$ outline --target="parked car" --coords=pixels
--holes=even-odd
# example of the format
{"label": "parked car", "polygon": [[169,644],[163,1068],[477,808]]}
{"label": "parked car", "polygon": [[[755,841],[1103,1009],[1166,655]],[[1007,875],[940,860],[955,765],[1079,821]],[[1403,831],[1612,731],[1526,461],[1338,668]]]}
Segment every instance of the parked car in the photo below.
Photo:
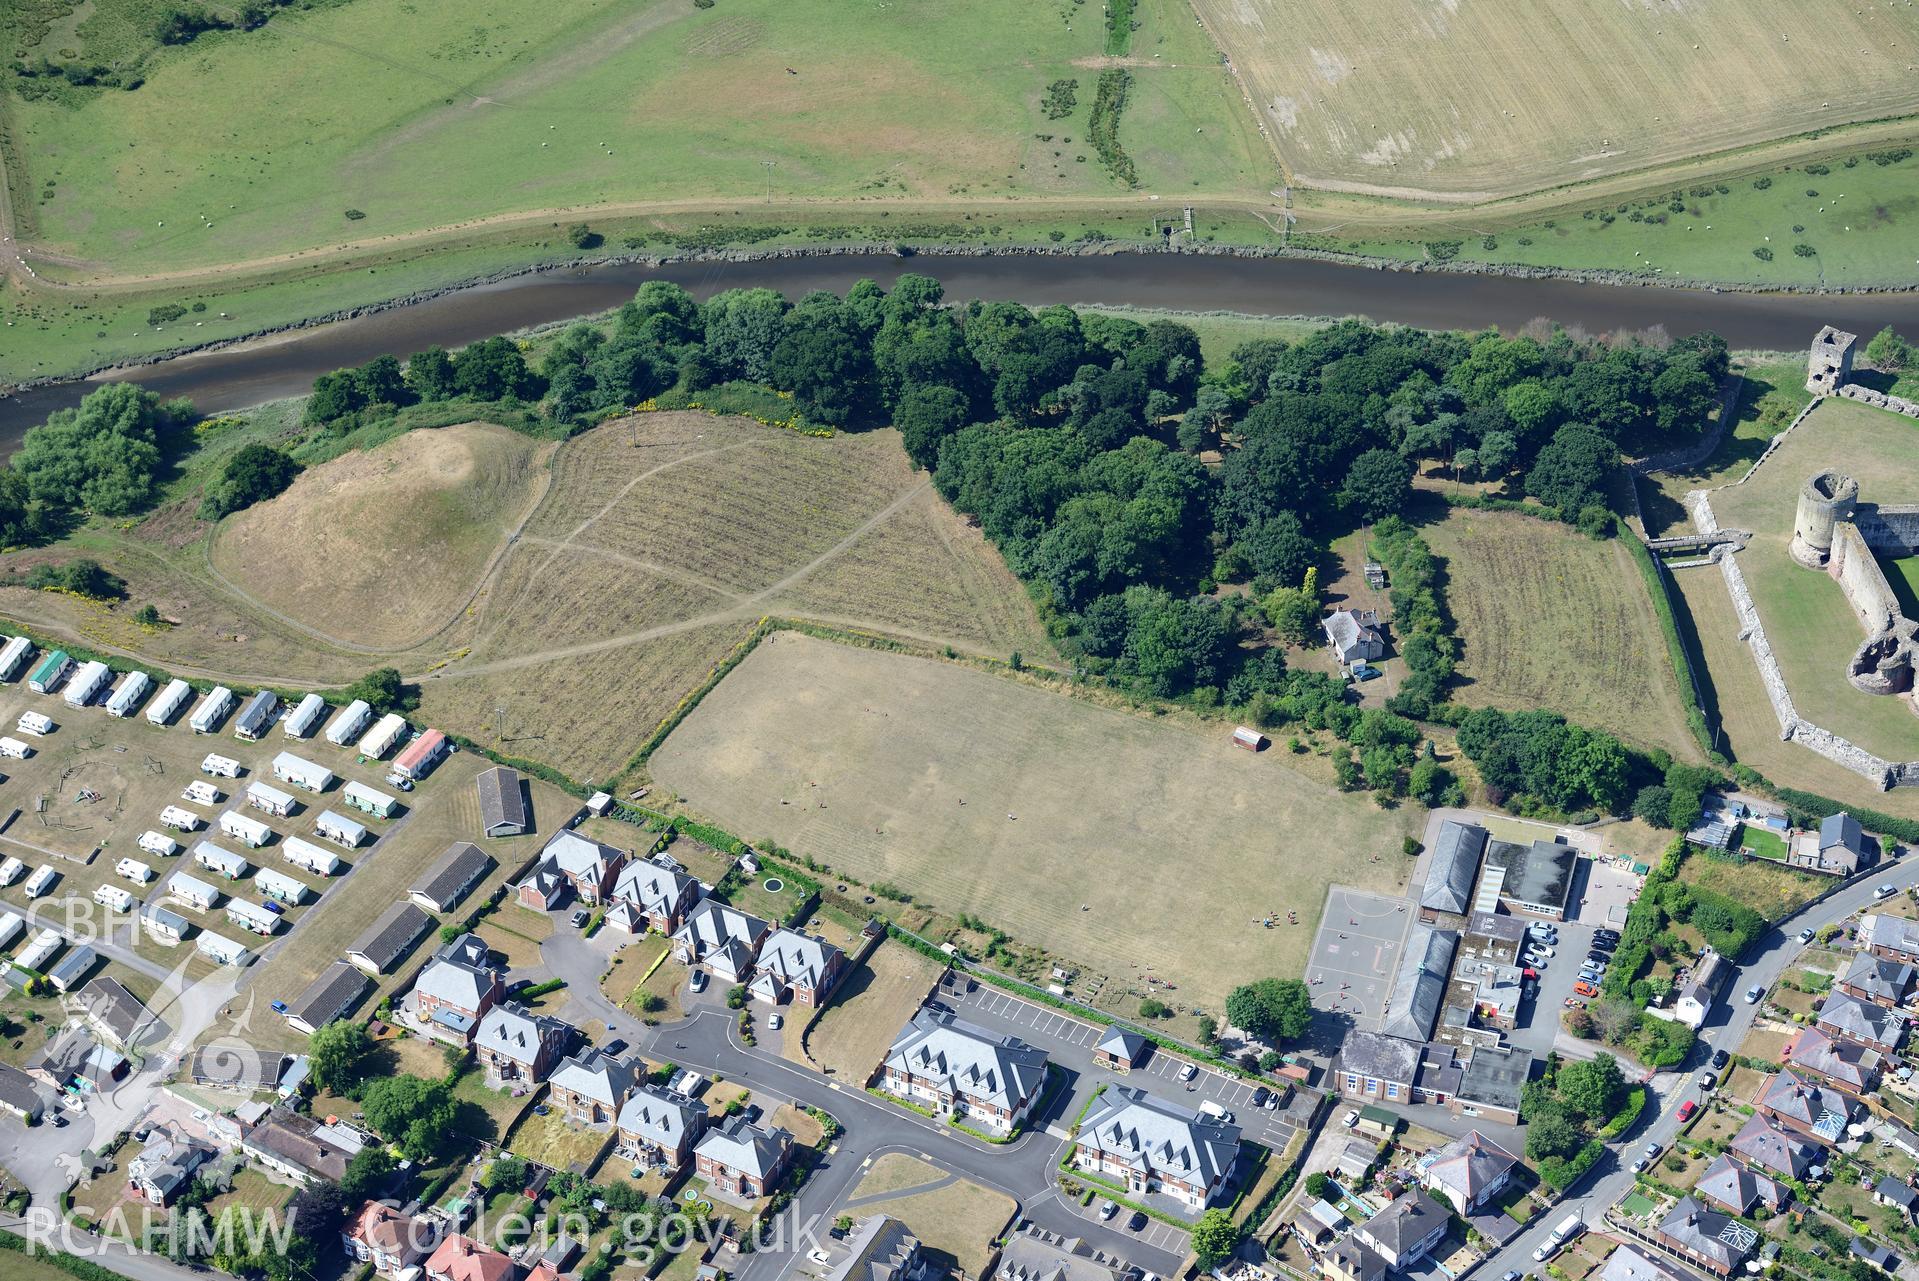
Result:
{"label": "parked car", "polygon": [[276,901],[264,898],[260,901],[263,909],[277,916],[284,915],[285,909]]}
{"label": "parked car", "polygon": [[1875,899],[1882,900],[1893,896],[1897,891],[1896,886],[1890,883],[1883,883],[1874,890]]}
{"label": "parked car", "polygon": [[1581,980],[1575,984],[1574,991],[1578,996],[1594,997],[1599,994],[1598,987],[1588,980]]}
{"label": "parked car", "polygon": [[1709,1070],[1701,1073],[1697,1083],[1702,1091],[1710,1091],[1717,1085],[1717,1077],[1715,1073]]}
{"label": "parked car", "polygon": [[1729,1053],[1723,1049],[1718,1049],[1713,1054],[1711,1060],[1712,1067],[1717,1070],[1723,1070],[1729,1061]]}
{"label": "parked car", "polygon": [[1556,956],[1556,948],[1550,944],[1545,944],[1538,949],[1544,956],[1550,958]]}
{"label": "parked car", "polygon": [[1602,971],[1609,965],[1610,958],[1602,953],[1595,952],[1588,955],[1585,964]]}
{"label": "parked car", "polygon": [[1698,1110],[1698,1105],[1695,1101],[1687,1100],[1678,1111],[1678,1119],[1682,1124],[1690,1120]]}
{"label": "parked car", "polygon": [[769,1014],[768,1021],[769,1030],[778,1030],[782,1028],[783,1024],[783,1014],[776,1012]]}
{"label": "parked car", "polygon": [[1648,1167],[1645,1158],[1634,1160],[1629,1167],[1629,1172],[1636,1176],[1642,1173]]}
{"label": "parked car", "polygon": [[568,919],[571,926],[576,929],[583,927],[589,918],[589,914],[584,908],[573,910]]}
{"label": "parked car", "polygon": [[1656,1159],[1664,1149],[1659,1142],[1648,1142],[1644,1149],[1644,1154],[1648,1160]]}
{"label": "parked car", "polygon": [[1187,1082],[1192,1080],[1196,1075],[1197,1070],[1195,1065],[1189,1062],[1184,1064],[1178,1074],[1178,1079],[1182,1082]]}
{"label": "parked car", "polygon": [[1099,1212],[1099,1217],[1103,1220],[1110,1220],[1117,1214],[1118,1208],[1117,1204],[1109,1199],[1102,1203]]}
{"label": "parked car", "polygon": [[1802,944],[1810,943],[1815,937],[1815,932],[1810,926],[1799,931],[1797,937],[1798,941]]}
{"label": "parked car", "polygon": [[1373,680],[1383,675],[1383,671],[1364,663],[1358,663],[1351,666],[1350,673],[1352,679],[1362,682]]}
{"label": "parked car", "polygon": [[287,1003],[281,1000],[276,1000],[271,1003],[271,1007],[274,1012],[284,1015],[288,1012],[289,1007]]}
{"label": "parked car", "polygon": [[1347,1112],[1341,1119],[1342,1125],[1347,1128],[1351,1128],[1357,1125],[1359,1118],[1359,1112],[1355,1109]]}
{"label": "parked car", "polygon": [[1760,1000],[1764,993],[1764,988],[1762,984],[1755,983],[1748,988],[1744,995],[1745,1003],[1754,1004]]}
{"label": "parked car", "polygon": [[1147,1218],[1141,1211],[1134,1211],[1127,1221],[1127,1227],[1134,1232],[1142,1231],[1147,1225]]}
{"label": "parked car", "polygon": [[1591,983],[1596,983],[1600,982],[1603,976],[1597,971],[1590,968],[1582,968],[1579,973],[1579,978],[1584,981]]}
{"label": "parked car", "polygon": [[702,991],[707,983],[707,974],[702,970],[695,970],[690,974],[689,985],[691,990],[696,993]]}
{"label": "parked car", "polygon": [[1270,1091],[1265,1087],[1256,1087],[1251,1099],[1251,1106],[1258,1108],[1265,1105],[1270,1095]]}
{"label": "parked car", "polygon": [[1568,996],[1563,1003],[1566,1008],[1584,1008],[1585,1002],[1576,997]]}

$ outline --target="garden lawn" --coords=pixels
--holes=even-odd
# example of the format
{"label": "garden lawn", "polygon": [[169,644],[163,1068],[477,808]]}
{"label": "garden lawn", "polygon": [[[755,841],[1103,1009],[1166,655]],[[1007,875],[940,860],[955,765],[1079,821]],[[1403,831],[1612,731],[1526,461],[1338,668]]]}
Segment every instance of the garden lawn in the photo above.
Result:
{"label": "garden lawn", "polygon": [[557,1170],[584,1173],[592,1164],[611,1136],[611,1129],[595,1129],[566,1120],[556,1107],[543,1116],[530,1109],[508,1138],[505,1146],[517,1155]]}

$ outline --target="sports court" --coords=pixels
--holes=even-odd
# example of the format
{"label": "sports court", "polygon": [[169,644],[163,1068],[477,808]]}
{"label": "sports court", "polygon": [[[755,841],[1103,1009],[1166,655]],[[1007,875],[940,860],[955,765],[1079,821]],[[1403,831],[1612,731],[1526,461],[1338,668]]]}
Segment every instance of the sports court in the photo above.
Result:
{"label": "sports court", "polygon": [[1410,901],[1334,886],[1329,889],[1326,907],[1307,965],[1306,979],[1315,1009],[1348,1016],[1357,1028],[1376,1031],[1383,1014],[1402,948],[1414,918]]}

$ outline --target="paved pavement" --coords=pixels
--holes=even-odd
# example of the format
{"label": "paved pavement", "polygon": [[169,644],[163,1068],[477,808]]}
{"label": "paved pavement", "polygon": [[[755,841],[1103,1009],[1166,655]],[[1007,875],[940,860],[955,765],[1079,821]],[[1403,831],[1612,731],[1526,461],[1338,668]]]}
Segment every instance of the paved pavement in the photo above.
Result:
{"label": "paved pavement", "polygon": [[[1702,1098],[1697,1083],[1698,1070],[1717,1048],[1735,1052],[1751,1028],[1759,1007],[1744,1001],[1744,992],[1755,983],[1771,987],[1804,948],[1795,938],[1800,929],[1835,923],[1871,904],[1875,886],[1888,882],[1904,889],[1919,883],[1919,858],[1880,868],[1782,922],[1759,943],[1755,952],[1730,980],[1700,1032],[1701,1044],[1685,1074],[1660,1074],[1651,1084],[1653,1097],[1639,1125],[1611,1152],[1568,1200],[1565,1208],[1578,1209],[1590,1226],[1634,1184],[1628,1166],[1648,1141],[1670,1146],[1678,1131],[1677,1110],[1687,1101]],[[1524,1273],[1539,1270],[1531,1255],[1565,1214],[1564,1207],[1544,1216],[1481,1266],[1483,1276],[1497,1277],[1509,1269]]]}

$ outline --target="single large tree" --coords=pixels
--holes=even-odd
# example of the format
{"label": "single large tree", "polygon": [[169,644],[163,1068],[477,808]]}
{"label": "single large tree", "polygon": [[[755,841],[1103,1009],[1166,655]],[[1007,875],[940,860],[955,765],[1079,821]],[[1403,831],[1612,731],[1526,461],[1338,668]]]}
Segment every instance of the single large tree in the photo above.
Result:
{"label": "single large tree", "polygon": [[1226,1011],[1229,1022],[1262,1041],[1292,1041],[1304,1036],[1310,1028],[1312,1017],[1310,995],[1303,980],[1268,978],[1234,988],[1227,997]]}
{"label": "single large tree", "polygon": [[374,1046],[365,1026],[356,1022],[342,1020],[324,1025],[310,1034],[308,1047],[309,1075],[317,1087],[343,1095],[359,1083],[364,1065]]}
{"label": "single large tree", "polygon": [[430,1081],[408,1074],[378,1078],[368,1085],[361,1103],[368,1124],[413,1159],[423,1161],[432,1158],[453,1135],[457,1107],[444,1081]]}
{"label": "single large tree", "polygon": [[1191,1245],[1202,1269],[1208,1269],[1231,1257],[1240,1240],[1240,1231],[1229,1213],[1222,1209],[1216,1208],[1206,1211],[1192,1228]]}
{"label": "single large tree", "polygon": [[1559,1070],[1556,1080],[1558,1094],[1567,1106],[1590,1120],[1600,1120],[1610,1116],[1618,1107],[1625,1088],[1624,1078],[1618,1063],[1611,1055],[1602,1054],[1589,1061],[1569,1063]]}

